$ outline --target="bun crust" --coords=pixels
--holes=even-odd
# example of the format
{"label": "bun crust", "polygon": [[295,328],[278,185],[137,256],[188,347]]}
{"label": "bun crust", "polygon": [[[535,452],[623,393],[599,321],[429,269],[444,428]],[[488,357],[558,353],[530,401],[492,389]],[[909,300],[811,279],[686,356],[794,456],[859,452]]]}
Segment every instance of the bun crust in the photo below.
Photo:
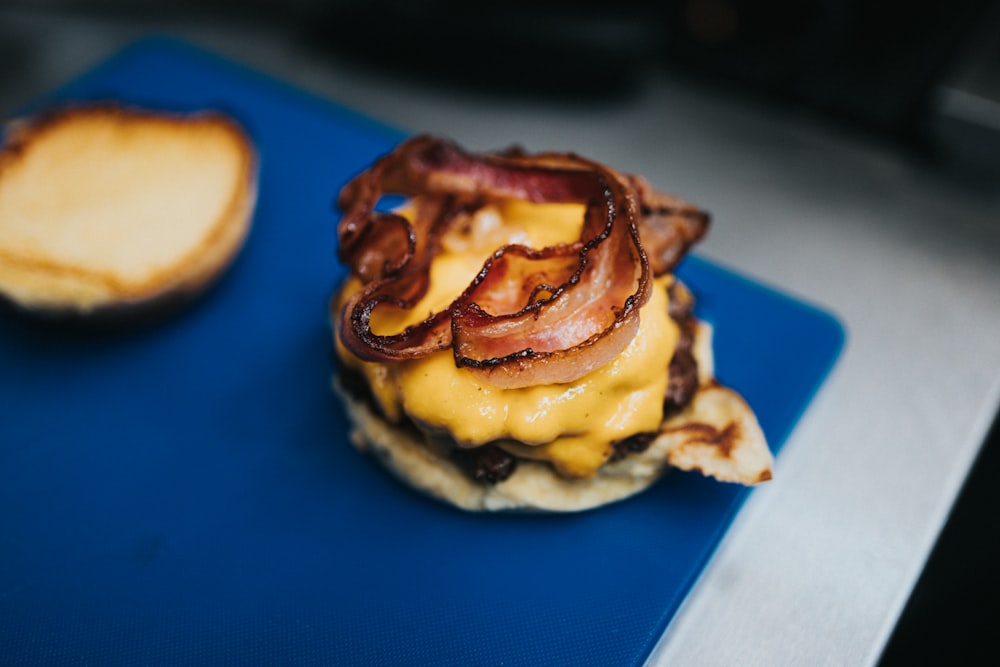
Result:
{"label": "bun crust", "polygon": [[25,311],[46,315],[85,315],[147,311],[151,305],[181,303],[200,293],[220,275],[238,253],[249,231],[257,192],[257,156],[251,140],[233,120],[219,113],[176,115],[107,104],[63,108],[34,118],[15,121],[8,127],[6,144],[0,152],[0,294]]}

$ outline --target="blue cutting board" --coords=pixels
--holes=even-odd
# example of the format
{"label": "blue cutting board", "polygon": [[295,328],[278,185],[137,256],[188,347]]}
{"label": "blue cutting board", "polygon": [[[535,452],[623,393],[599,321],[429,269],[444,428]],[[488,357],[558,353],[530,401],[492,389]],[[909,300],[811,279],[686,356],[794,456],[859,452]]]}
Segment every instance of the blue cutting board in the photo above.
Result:
{"label": "blue cutting board", "polygon": [[[247,246],[223,280],[194,306],[155,326],[109,334],[33,324],[9,313],[0,317],[0,660],[5,664],[136,664],[632,665],[644,662],[731,523],[748,491],[690,474],[673,473],[644,495],[596,511],[570,516],[488,516],[463,513],[410,492],[347,444],[345,416],[330,391],[331,340],[325,305],[342,272],[335,261],[333,200],[342,183],[400,140],[402,133],[183,43],[156,37],[138,42],[36,106],[58,99],[116,99],[171,111],[220,107],[242,121],[259,146],[262,167],[258,208]],[[845,336],[835,317],[692,256],[679,271],[697,295],[700,315],[715,323],[719,379],[741,391],[753,407],[777,452],[837,358]]]}

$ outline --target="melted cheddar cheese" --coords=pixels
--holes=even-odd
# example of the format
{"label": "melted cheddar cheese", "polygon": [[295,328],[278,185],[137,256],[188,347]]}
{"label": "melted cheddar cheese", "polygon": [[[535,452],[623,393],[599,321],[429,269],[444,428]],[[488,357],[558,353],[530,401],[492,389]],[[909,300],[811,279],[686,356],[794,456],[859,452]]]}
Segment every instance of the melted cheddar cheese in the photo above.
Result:
{"label": "melted cheddar cheese", "polygon": [[[493,442],[519,457],[548,461],[563,475],[583,478],[593,476],[611,454],[613,442],[638,433],[657,430],[662,419],[669,364],[679,333],[676,325],[667,314],[667,288],[672,277],[657,278],[651,299],[641,308],[639,333],[614,360],[571,383],[503,390],[456,366],[450,349],[418,359],[384,364],[359,361],[337,343],[343,361],[364,374],[383,412],[393,421],[407,417],[431,435],[444,434],[466,448]],[[475,216],[457,225],[446,235],[431,270],[431,287],[420,304],[406,312],[384,308],[373,313],[372,329],[379,334],[396,333],[447,306],[478,273],[486,257],[502,244],[514,242],[539,247],[577,239],[584,209],[580,205],[506,202],[481,209]],[[350,280],[341,291],[341,304],[359,285]]]}

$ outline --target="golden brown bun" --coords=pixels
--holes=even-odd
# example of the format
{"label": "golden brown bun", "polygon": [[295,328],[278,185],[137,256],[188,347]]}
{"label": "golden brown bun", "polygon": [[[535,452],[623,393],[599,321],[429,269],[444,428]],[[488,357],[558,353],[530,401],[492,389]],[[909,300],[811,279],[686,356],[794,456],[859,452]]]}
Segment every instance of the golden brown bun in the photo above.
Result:
{"label": "golden brown bun", "polygon": [[219,113],[176,115],[103,104],[65,108],[10,124],[0,159],[0,294],[26,311],[47,314],[143,311],[149,303],[175,303],[201,292],[231,263],[247,236],[256,200],[257,158],[253,144],[235,121]]}
{"label": "golden brown bun", "polygon": [[712,378],[711,328],[700,324],[694,350],[704,380],[689,405],[664,421],[657,437],[647,449],[602,467],[595,478],[574,481],[558,475],[547,463],[520,460],[513,475],[498,484],[487,485],[475,482],[448,458],[427,447],[421,434],[414,428],[391,423],[375,411],[370,403],[344,390],[335,380],[334,386],[343,401],[352,426],[351,441],[361,451],[370,451],[383,466],[415,489],[467,511],[511,511],[570,512],[587,510],[618,501],[647,489],[672,467],[701,472],[720,480],[750,485],[771,479],[772,457],[753,411],[736,392],[717,384]]}

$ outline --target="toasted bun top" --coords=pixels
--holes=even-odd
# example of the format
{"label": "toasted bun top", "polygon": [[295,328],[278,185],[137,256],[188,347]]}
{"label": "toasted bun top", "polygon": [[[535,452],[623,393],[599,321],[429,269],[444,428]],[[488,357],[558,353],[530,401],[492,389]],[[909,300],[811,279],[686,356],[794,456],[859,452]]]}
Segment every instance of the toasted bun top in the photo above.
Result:
{"label": "toasted bun top", "polygon": [[11,124],[0,158],[0,293],[27,309],[86,312],[106,306],[143,302],[173,291],[198,291],[224,268],[240,248],[248,230],[256,194],[256,155],[251,141],[234,121],[216,112],[180,116],[105,104],[67,108]]}

